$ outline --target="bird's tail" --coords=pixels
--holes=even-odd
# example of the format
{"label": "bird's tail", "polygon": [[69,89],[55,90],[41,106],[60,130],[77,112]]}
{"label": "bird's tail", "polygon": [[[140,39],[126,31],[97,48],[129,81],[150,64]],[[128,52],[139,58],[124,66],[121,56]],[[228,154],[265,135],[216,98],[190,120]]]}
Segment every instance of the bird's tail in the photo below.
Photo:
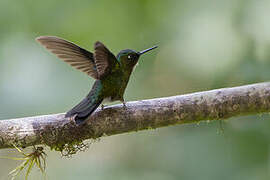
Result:
{"label": "bird's tail", "polygon": [[101,103],[103,99],[101,99],[95,96],[92,95],[94,94],[90,92],[86,98],[85,98],[77,105],[69,111],[66,113],[65,117],[71,117],[75,115],[75,120],[76,124],[80,124],[84,122],[87,118],[89,116],[96,110]]}

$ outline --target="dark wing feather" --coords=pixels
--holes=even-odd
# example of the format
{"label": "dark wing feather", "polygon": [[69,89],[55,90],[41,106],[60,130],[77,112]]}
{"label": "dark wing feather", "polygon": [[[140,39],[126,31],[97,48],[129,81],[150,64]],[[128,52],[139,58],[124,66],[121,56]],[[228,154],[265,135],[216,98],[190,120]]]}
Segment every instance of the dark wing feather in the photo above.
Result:
{"label": "dark wing feather", "polygon": [[51,36],[42,36],[35,39],[46,48],[53,53],[62,60],[66,62],[72,66],[73,67],[83,72],[96,79],[98,79],[98,73],[96,65],[92,53],[78,46],[73,43],[57,37]]}
{"label": "dark wing feather", "polygon": [[97,41],[94,46],[94,59],[98,73],[99,77],[99,79],[105,76],[110,72],[111,72],[112,68],[115,67],[118,62],[115,56],[107,49],[105,45],[98,41]]}

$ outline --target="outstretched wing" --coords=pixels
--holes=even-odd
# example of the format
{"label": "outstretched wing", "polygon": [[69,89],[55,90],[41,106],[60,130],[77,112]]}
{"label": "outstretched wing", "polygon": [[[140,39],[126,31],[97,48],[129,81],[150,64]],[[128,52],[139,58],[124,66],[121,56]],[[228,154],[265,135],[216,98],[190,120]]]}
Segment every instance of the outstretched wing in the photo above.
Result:
{"label": "outstretched wing", "polygon": [[108,49],[104,44],[98,41],[97,41],[94,46],[94,59],[96,66],[97,72],[98,70],[99,79],[105,76],[112,71],[112,70],[118,63],[117,59],[116,58]]}
{"label": "outstretched wing", "polygon": [[63,39],[57,37],[51,36],[41,36],[35,39],[46,48],[53,53],[62,60],[66,62],[72,66],[73,67],[83,72],[96,79],[100,78],[99,77],[99,73],[92,53],[80,47],[73,43]]}

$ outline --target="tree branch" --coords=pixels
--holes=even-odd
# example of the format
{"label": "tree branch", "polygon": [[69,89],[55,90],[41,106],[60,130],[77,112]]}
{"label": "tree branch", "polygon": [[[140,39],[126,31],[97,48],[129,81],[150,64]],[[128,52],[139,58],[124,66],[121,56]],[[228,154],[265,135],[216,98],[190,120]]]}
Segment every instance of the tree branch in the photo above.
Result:
{"label": "tree branch", "polygon": [[38,144],[46,144],[52,147],[56,147],[65,144],[92,138],[97,138],[106,135],[111,135],[147,129],[162,127],[170,125],[198,122],[204,120],[217,120],[242,115],[270,112],[270,83],[260,83],[256,84],[230,88],[226,88],[177,96],[162,98],[129,102],[126,104],[127,108],[123,108],[122,105],[115,105],[107,107],[103,110],[98,109],[91,115],[86,124],[77,127],[72,119],[64,118],[64,114],[56,114],[41,116],[4,120],[0,121],[0,148],[5,148],[10,147],[14,144],[25,147]]}

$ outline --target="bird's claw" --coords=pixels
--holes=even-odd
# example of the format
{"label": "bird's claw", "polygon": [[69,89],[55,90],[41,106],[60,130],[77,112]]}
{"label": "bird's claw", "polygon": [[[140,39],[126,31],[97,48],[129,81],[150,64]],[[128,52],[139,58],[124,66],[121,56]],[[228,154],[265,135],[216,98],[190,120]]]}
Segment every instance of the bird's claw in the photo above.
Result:
{"label": "bird's claw", "polygon": [[125,110],[127,108],[126,103],[125,101],[122,101],[123,107]]}

